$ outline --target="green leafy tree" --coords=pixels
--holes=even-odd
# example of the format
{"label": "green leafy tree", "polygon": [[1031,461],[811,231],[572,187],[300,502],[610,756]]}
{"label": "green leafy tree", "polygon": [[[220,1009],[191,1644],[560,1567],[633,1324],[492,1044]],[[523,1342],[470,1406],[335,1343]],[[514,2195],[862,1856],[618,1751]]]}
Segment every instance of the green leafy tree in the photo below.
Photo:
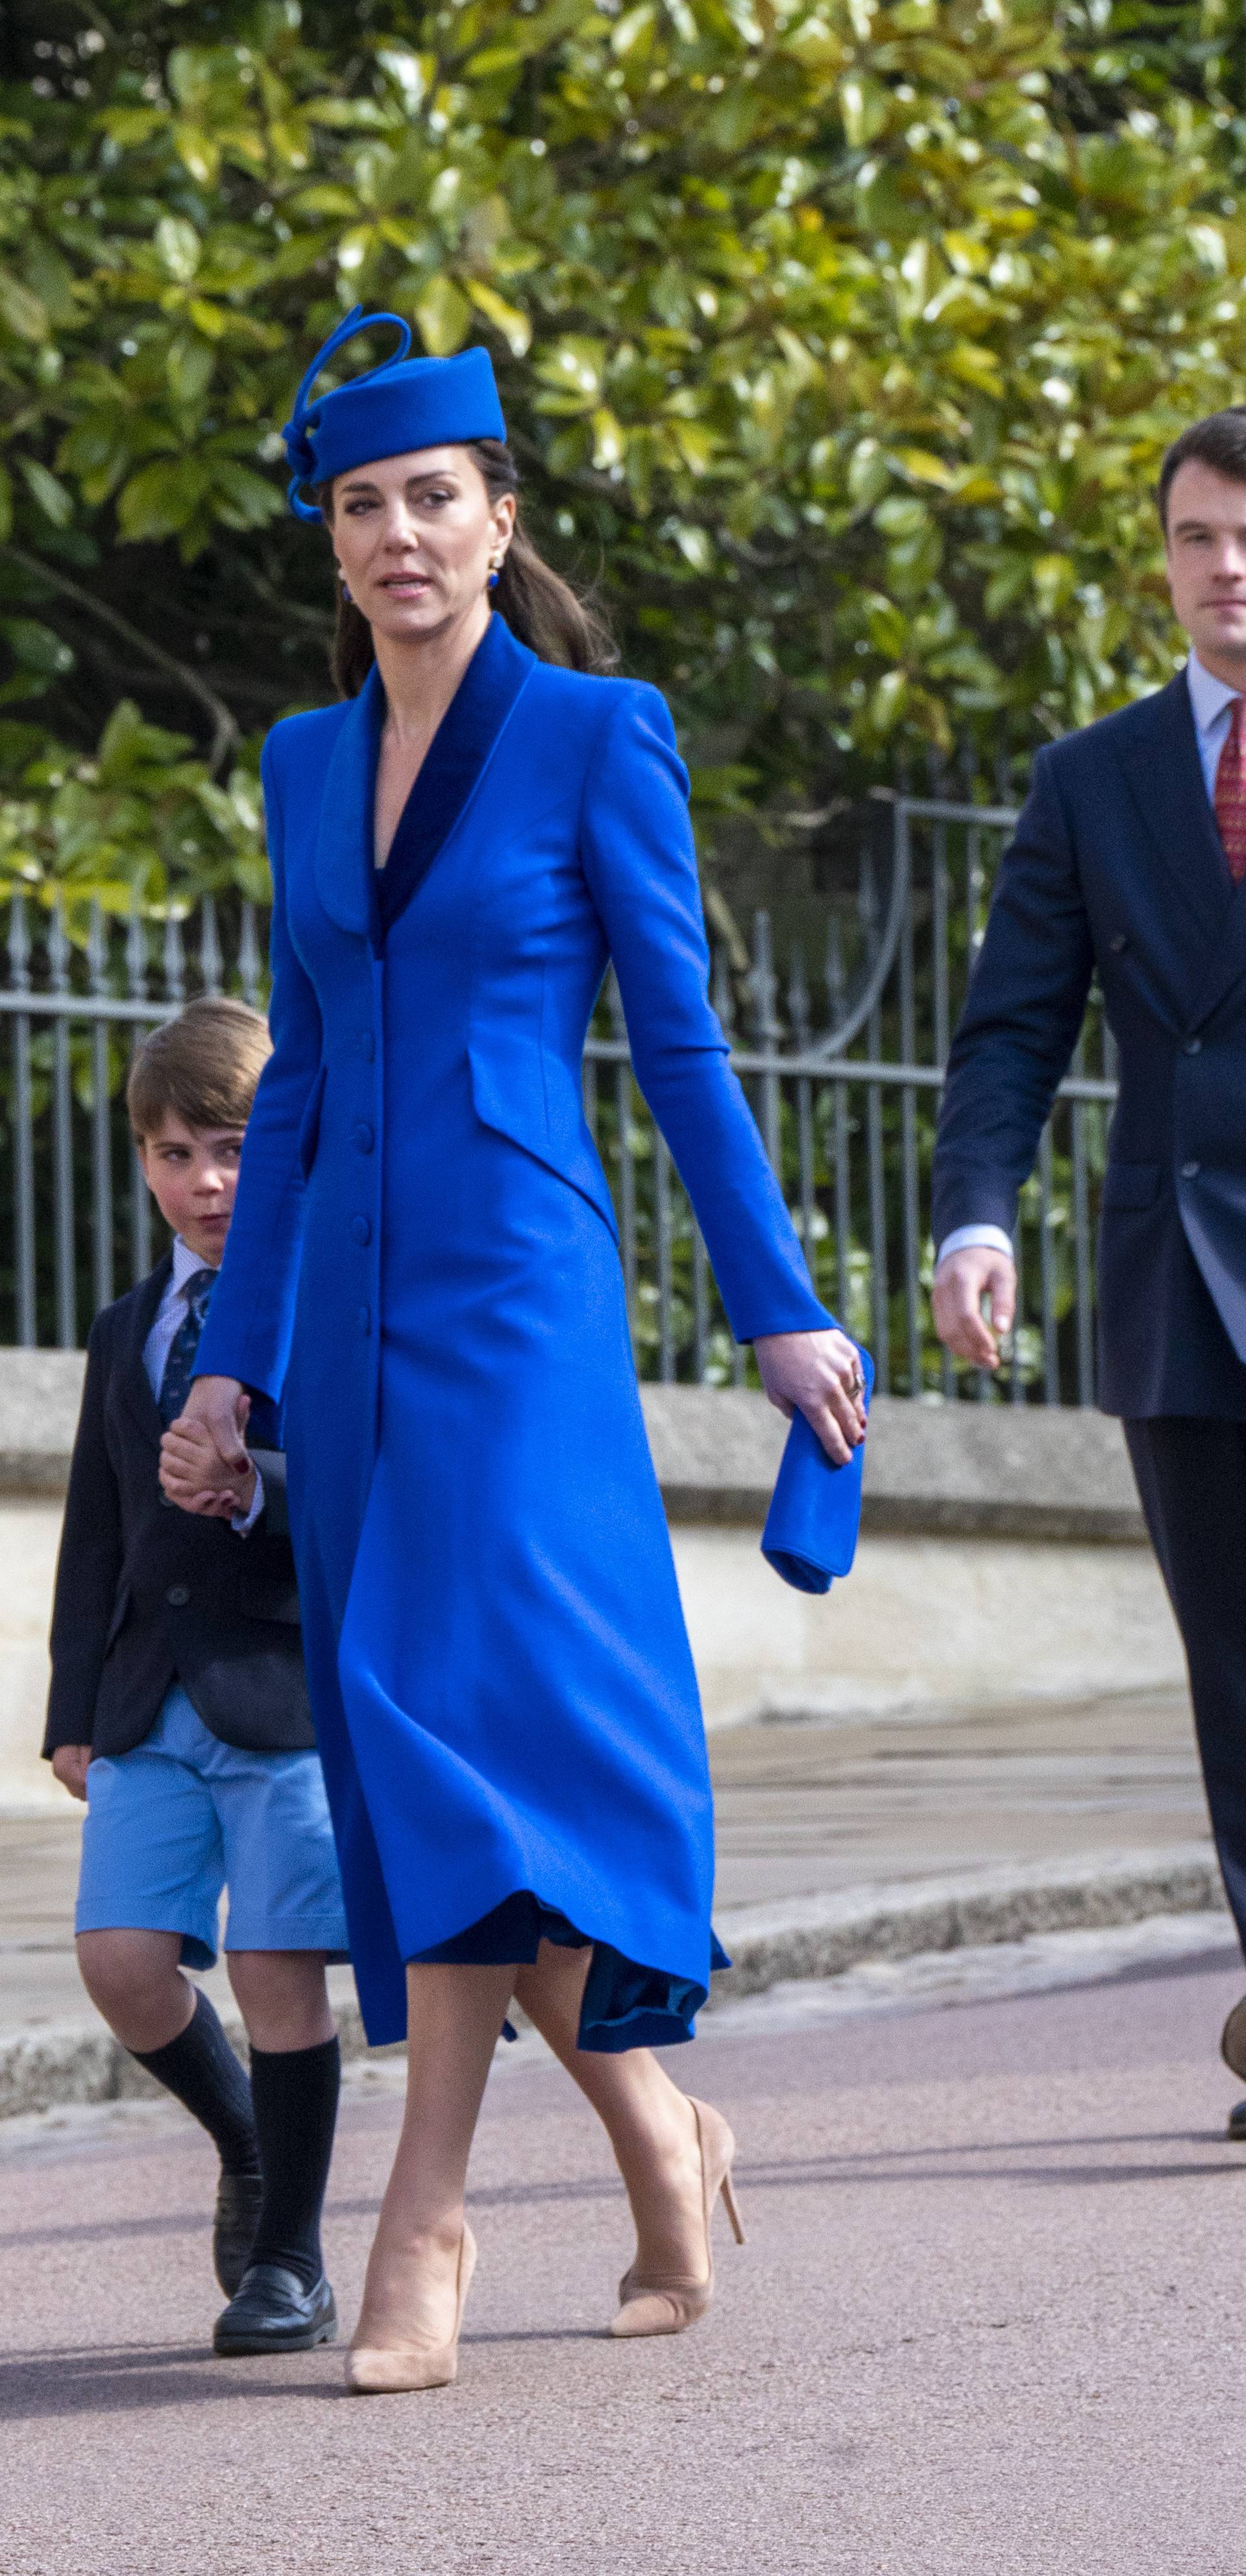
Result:
{"label": "green leafy tree", "polygon": [[107,873],[211,879],[232,832],[243,872],[254,868],[252,799],[238,751],[286,707],[326,696],[327,558],[285,518],[278,427],[307,355],[356,297],[398,309],[435,354],[481,337],[494,353],[539,535],[559,559],[598,579],[628,663],[668,690],[692,754],[706,850],[739,810],[768,822],[962,745],[988,774],[1018,770],[1035,743],[1166,677],[1174,655],[1150,494],[1159,451],[1182,424],[1243,390],[1244,154],[1239,12],[1225,0],[1171,6],[1005,0],[487,0],[434,8],[228,0],[215,7],[44,0],[9,11],[0,88],[0,621],[9,793],[47,819],[7,835],[79,867],[86,755],[108,770],[113,710],[124,697],[167,731],[193,729],[208,776],[187,790],[185,744],[165,747],[173,799],[221,785],[235,816],[189,832],[102,827]]}

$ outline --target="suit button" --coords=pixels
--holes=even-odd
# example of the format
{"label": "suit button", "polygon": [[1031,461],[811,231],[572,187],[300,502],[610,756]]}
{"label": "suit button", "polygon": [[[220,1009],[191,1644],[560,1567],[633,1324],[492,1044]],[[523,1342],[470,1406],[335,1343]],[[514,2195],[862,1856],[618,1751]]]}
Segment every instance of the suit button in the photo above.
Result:
{"label": "suit button", "polygon": [[365,1304],[358,1309],[358,1322],[362,1334],[369,1335],[371,1330],[371,1311],[369,1306]]}
{"label": "suit button", "polygon": [[1188,1160],[1181,1167],[1181,1175],[1183,1179],[1191,1180],[1199,1175],[1201,1168],[1200,1162],[1196,1160]]}
{"label": "suit button", "polygon": [[369,1029],[364,1029],[359,1034],[357,1041],[358,1052],[363,1059],[369,1063],[375,1060],[375,1041],[373,1032]]}
{"label": "suit button", "polygon": [[1195,1037],[1184,1042],[1184,1053],[1188,1056],[1196,1056],[1202,1052],[1202,1040]]}
{"label": "suit button", "polygon": [[168,1606],[179,1608],[189,1605],[191,1596],[189,1588],[181,1584],[174,1584],[167,1589],[165,1597]]}
{"label": "suit button", "polygon": [[1118,932],[1109,940],[1109,949],[1112,954],[1119,954],[1127,947],[1128,943],[1126,935]]}
{"label": "suit button", "polygon": [[358,1121],[354,1128],[354,1138],[357,1148],[361,1154],[368,1155],[373,1151],[375,1140],[374,1129],[367,1121]]}
{"label": "suit button", "polygon": [[354,1241],[361,1246],[368,1246],[372,1237],[372,1226],[366,1215],[359,1214],[352,1219],[351,1230]]}

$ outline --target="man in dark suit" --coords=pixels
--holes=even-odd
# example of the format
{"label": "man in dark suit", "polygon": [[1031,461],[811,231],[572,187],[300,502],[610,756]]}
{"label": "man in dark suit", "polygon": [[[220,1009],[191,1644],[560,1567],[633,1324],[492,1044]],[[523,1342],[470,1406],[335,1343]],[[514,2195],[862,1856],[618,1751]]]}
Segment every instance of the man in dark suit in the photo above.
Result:
{"label": "man in dark suit", "polygon": [[[86,1989],[124,2046],[202,2122],[221,2154],[214,2246],[217,2274],[230,2299],[213,2336],[218,2353],[300,2349],[331,2338],[337,2320],[320,2252],[319,2223],[336,2115],[340,2057],[323,1974],[327,1957],[345,1955],[347,1931],[327,1803],[309,1711],[278,1421],[270,1406],[253,1408],[248,1463],[231,1477],[208,1444],[180,1434],[184,1467],[208,1508],[203,1518],[167,1506],[160,1488],[161,1437],[182,1411],[228,1228],[245,1122],[270,1044],[264,1021],[239,1002],[203,999],[142,1043],[126,1093],[140,1161],[175,1242],[150,1277],[95,1319],[66,1507],[52,1624],[52,1680],[44,1750],[63,1786],[87,1802],[75,1928]],[[219,1901],[228,1888],[228,1969],[252,2047],[249,2086],[207,1995],[182,1973],[215,1963]]]}
{"label": "man in dark suit", "polygon": [[[1230,1908],[1246,1947],[1246,892],[1246,742],[1246,405],[1197,423],[1165,455],[1158,490],[1173,608],[1193,647],[1184,670],[1164,689],[1040,751],[1015,840],[1006,854],[950,1059],[934,1164],[935,1323],[949,1350],[978,1366],[993,1368],[1016,1307],[1012,1241],[1019,1194],[1080,1028],[1094,973],[1120,1054],[1120,1089],[1103,1188],[1099,1259],[1100,1405],[1122,1420],[1143,1508],[1184,1642],[1211,1820]],[[1225,2027],[1227,2062],[1246,2076],[1246,2006]],[[1231,2113],[1229,2133],[1246,2137],[1246,2102]]]}

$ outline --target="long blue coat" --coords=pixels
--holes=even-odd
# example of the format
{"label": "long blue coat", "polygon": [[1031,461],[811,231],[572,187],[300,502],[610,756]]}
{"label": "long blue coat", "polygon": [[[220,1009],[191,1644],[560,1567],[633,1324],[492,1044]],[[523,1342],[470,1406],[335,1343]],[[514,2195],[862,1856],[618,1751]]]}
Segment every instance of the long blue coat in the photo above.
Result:
{"label": "long blue coat", "polygon": [[611,1196],[582,1111],[581,1049],[608,957],[616,963],[639,1079],[689,1187],[736,1335],[827,1326],[707,995],[707,961],[683,773],[665,703],[652,688],[543,665],[495,617],[428,756],[383,873],[373,867],[372,817],[383,695],[376,671],[354,702],[282,721],[268,738],[264,769],[274,887],[272,1053],[248,1128],[235,1216],[198,1363],[284,1401],[290,1496],[312,1696],[339,1846],[362,2010],[374,2044],[405,2031],[405,1960],[533,1957],[538,1934],[593,1943],[581,2044],[608,2050],[686,2037],[711,1969],[712,1808],[698,1695],[634,1374]]}

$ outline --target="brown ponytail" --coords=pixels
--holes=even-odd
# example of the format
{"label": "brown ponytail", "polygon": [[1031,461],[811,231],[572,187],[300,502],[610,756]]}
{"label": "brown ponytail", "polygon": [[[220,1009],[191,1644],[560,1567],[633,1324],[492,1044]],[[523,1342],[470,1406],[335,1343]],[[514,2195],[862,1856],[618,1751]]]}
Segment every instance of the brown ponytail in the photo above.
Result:
{"label": "brown ponytail", "polygon": [[[542,660],[574,670],[600,673],[612,668],[619,658],[606,624],[596,609],[545,563],[517,517],[492,600],[513,634]],[[370,624],[355,603],[343,597],[339,583],[336,627],[331,658],[332,675],[342,697],[359,693],[375,658]],[[470,441],[466,449],[478,466],[492,505],[505,494],[518,492],[518,473],[508,447],[496,440]],[[332,485],[321,485],[318,496],[327,523],[332,524]]]}

